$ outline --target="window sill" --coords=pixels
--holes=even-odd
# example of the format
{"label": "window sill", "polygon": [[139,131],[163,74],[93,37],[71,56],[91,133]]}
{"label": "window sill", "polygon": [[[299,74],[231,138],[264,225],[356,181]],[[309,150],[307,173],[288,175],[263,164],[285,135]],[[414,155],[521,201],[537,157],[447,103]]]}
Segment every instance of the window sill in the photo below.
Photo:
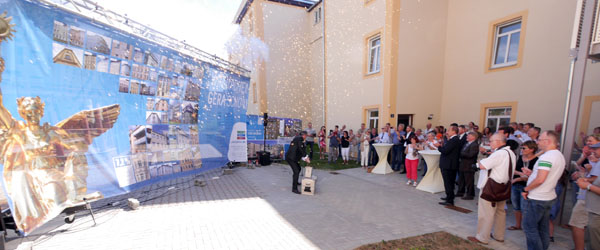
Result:
{"label": "window sill", "polygon": [[513,66],[517,64],[516,60],[515,62],[502,64],[498,64],[491,66],[491,69],[495,69],[500,68]]}
{"label": "window sill", "polygon": [[366,73],[364,76],[363,74],[363,79],[371,78],[377,76],[381,74],[381,70],[376,72]]}
{"label": "window sill", "polygon": [[485,73],[501,71],[513,69],[522,67],[521,66],[521,62],[519,60],[518,62],[511,64],[499,65],[488,67],[486,67]]}

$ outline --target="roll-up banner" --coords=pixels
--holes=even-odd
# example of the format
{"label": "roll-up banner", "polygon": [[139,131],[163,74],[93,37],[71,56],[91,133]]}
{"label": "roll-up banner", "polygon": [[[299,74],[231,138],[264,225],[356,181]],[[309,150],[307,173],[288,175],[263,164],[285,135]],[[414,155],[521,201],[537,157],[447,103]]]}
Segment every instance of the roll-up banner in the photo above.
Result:
{"label": "roll-up banner", "polygon": [[302,130],[302,123],[301,119],[270,117],[267,118],[266,139],[264,138],[265,134],[264,120],[263,116],[255,115],[247,115],[246,123],[247,133],[248,157],[256,157],[256,152],[261,151],[268,151],[272,157],[283,159],[285,158],[285,153],[294,136],[298,135]]}

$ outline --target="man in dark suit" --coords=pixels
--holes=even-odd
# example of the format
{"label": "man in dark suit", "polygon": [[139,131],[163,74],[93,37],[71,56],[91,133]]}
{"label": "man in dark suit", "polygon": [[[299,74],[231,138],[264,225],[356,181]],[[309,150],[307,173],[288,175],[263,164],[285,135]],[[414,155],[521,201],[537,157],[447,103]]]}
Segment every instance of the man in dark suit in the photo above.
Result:
{"label": "man in dark suit", "polygon": [[442,198],[445,202],[441,202],[438,204],[445,205],[454,205],[454,192],[456,176],[459,167],[460,145],[460,141],[457,135],[458,133],[458,126],[451,126],[446,133],[447,141],[446,139],[443,145],[435,145],[438,147],[438,151],[441,153],[440,160],[440,168],[442,175],[444,183],[446,197]]}
{"label": "man in dark suit", "polygon": [[458,125],[459,133],[458,131],[458,136],[460,141],[460,145],[461,149],[467,142],[467,132],[468,132],[465,125],[460,125],[459,127]]}
{"label": "man in dark suit", "polygon": [[307,131],[302,131],[299,135],[294,137],[287,152],[285,156],[286,160],[291,167],[293,172],[292,188],[292,192],[297,193],[295,194],[300,194],[297,188],[299,183],[298,182],[299,174],[301,170],[299,163],[301,159],[309,163],[310,163],[310,159],[307,157],[306,148],[304,141],[307,137]]}
{"label": "man in dark suit", "polygon": [[466,138],[466,142],[462,149],[460,153],[459,178],[458,185],[458,190],[456,196],[464,200],[473,200],[475,195],[474,184],[474,176],[475,172],[471,165],[476,163],[479,151],[478,136],[479,135],[475,132],[472,131],[467,134]]}
{"label": "man in dark suit", "polygon": [[[468,132],[465,125],[459,125],[458,127],[458,131],[459,131],[457,136],[459,137],[460,145],[459,144],[461,151],[463,147],[467,142],[467,132]],[[455,181],[455,185],[456,183],[458,186],[459,180],[459,175],[460,169],[457,173]]]}

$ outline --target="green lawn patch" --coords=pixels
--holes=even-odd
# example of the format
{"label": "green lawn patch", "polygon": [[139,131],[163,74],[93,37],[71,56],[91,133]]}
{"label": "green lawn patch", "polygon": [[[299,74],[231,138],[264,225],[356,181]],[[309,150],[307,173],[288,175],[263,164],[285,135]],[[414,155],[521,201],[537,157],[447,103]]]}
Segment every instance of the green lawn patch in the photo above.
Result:
{"label": "green lawn patch", "polygon": [[416,236],[395,240],[378,242],[361,246],[355,249],[358,250],[398,250],[396,249],[407,250],[435,249],[446,250],[465,249],[472,250],[470,249],[486,250],[491,249],[445,232],[436,232],[432,233]]}
{"label": "green lawn patch", "polygon": [[[315,144],[314,148],[313,159],[310,164],[304,163],[306,162],[301,161],[300,165],[304,167],[308,165],[316,169],[331,170],[340,170],[360,167],[360,164],[355,161],[357,160],[349,160],[348,164],[347,165],[343,164],[342,165],[343,161],[338,159],[337,161],[330,163],[326,159],[322,160],[319,159],[319,150],[317,146]],[[281,163],[287,164],[286,160]]]}

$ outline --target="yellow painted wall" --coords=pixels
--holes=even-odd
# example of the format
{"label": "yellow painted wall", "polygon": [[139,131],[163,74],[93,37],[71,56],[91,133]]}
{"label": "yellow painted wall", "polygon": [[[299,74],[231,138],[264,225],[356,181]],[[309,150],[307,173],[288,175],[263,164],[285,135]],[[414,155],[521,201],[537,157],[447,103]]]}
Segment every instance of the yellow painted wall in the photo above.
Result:
{"label": "yellow painted wall", "polygon": [[[363,118],[362,107],[382,103],[383,85],[383,78],[382,73],[372,77],[365,78],[364,74],[366,46],[365,36],[379,30],[383,33],[385,6],[385,0],[374,0],[366,6],[363,1],[326,1],[326,18],[327,98],[327,124],[329,129],[336,125],[346,124],[349,128],[358,129]],[[383,59],[381,63],[383,73]],[[380,52],[383,56],[383,47]]]}
{"label": "yellow painted wall", "polygon": [[[600,127],[600,67],[600,63],[594,63],[588,62],[586,69],[586,74],[584,80],[584,86],[581,103],[578,122],[578,130],[577,135],[583,128],[585,133],[591,133],[594,127]],[[597,101],[592,102],[592,108],[585,108],[585,98],[586,98]],[[595,96],[596,98],[592,98]]]}
{"label": "yellow painted wall", "polygon": [[[426,123],[438,124],[440,116],[441,99],[444,70],[445,40],[448,2],[444,1],[432,1],[402,0],[401,5],[399,32],[399,42],[398,59],[397,103],[396,114],[413,114],[413,125],[418,128],[425,128]],[[429,113],[434,115],[432,120],[427,120]]]}
{"label": "yellow painted wall", "polygon": [[[253,70],[250,76],[251,79],[249,89],[247,114],[261,115],[260,106],[260,100],[261,86],[258,81],[259,70]],[[258,26],[257,19],[257,12],[253,4],[249,9],[247,14],[241,21],[239,25],[243,35],[247,37],[258,37],[258,33],[257,31],[262,29],[262,27]],[[239,55],[230,55],[230,61],[234,63],[239,63]],[[260,66],[259,62],[253,66],[254,69],[258,69]],[[255,98],[254,95],[256,95],[256,102],[254,102]],[[245,49],[250,49],[248,45]],[[246,2],[242,2],[243,5]],[[250,27],[253,27],[251,31]],[[256,90],[252,89],[256,87]]]}
{"label": "yellow painted wall", "polygon": [[313,128],[319,128],[324,124],[323,113],[324,108],[323,103],[324,98],[323,91],[323,33],[322,35],[323,27],[323,11],[321,11],[321,21],[315,25],[314,20],[314,16],[316,12],[321,5],[319,5],[309,13],[306,13],[306,24],[308,32],[307,45],[309,51],[308,56],[308,72],[305,76],[309,79],[310,85],[310,102],[311,116],[307,118],[309,119],[303,120],[304,128],[309,121],[313,123]]}
{"label": "yellow painted wall", "polygon": [[[464,123],[471,121],[478,123],[481,103],[506,102],[518,101],[517,122],[534,122],[543,129],[553,129],[555,123],[562,122],[569,67],[569,52],[570,38],[575,8],[575,1],[549,0],[533,0],[529,1],[515,0],[500,1],[454,0],[449,2],[446,36],[445,64],[441,111],[441,124],[447,125],[453,122]],[[528,11],[525,42],[519,44],[524,47],[521,67],[502,71],[486,72],[485,69],[488,44],[488,31],[490,22],[523,11]]]}
{"label": "yellow painted wall", "polygon": [[[401,0],[400,7],[396,69],[397,77],[395,114],[414,114],[414,127],[423,128],[427,122],[446,126],[453,122],[465,124],[471,121],[479,124],[482,103],[512,103],[516,105],[516,121],[535,123],[543,129],[552,129],[556,123],[562,123],[569,66],[569,46],[575,7],[575,1],[551,0],[517,0],[495,1],[465,0],[437,1]],[[314,25],[314,13],[297,7],[258,0],[252,4],[255,18],[264,18],[264,39],[270,48],[270,58],[265,69],[267,106],[269,115],[300,118],[305,122],[312,121],[315,129],[323,125],[322,50],[321,23]],[[326,26],[326,111],[328,129],[345,124],[350,128],[357,129],[364,118],[364,107],[377,107],[383,110],[384,73],[384,47],[381,48],[381,73],[365,77],[366,49],[366,36],[380,31],[384,42],[386,0],[372,0],[369,4],[359,1],[326,1],[324,21]],[[489,30],[491,22],[522,12],[527,13],[523,50],[520,66],[505,70],[486,71],[487,57],[490,52]],[[600,96],[600,64],[588,63],[583,96]],[[260,104],[252,104],[252,86],[248,113],[260,113]],[[252,80],[258,79],[258,70],[252,73]],[[585,116],[583,98],[580,117]],[[426,120],[429,114],[435,115],[433,121]],[[261,16],[256,15],[256,6],[260,7]],[[384,125],[383,120],[380,116],[380,127]],[[592,128],[600,124],[588,124]],[[242,28],[247,21],[244,17]]]}
{"label": "yellow painted wall", "polygon": [[262,3],[264,20],[264,41],[269,47],[269,58],[266,70],[267,94],[267,102],[268,112],[270,116],[310,119],[311,115],[311,82],[307,74],[309,70],[309,55],[310,51],[307,45],[307,27],[305,18],[308,14],[305,9],[266,1]]}

